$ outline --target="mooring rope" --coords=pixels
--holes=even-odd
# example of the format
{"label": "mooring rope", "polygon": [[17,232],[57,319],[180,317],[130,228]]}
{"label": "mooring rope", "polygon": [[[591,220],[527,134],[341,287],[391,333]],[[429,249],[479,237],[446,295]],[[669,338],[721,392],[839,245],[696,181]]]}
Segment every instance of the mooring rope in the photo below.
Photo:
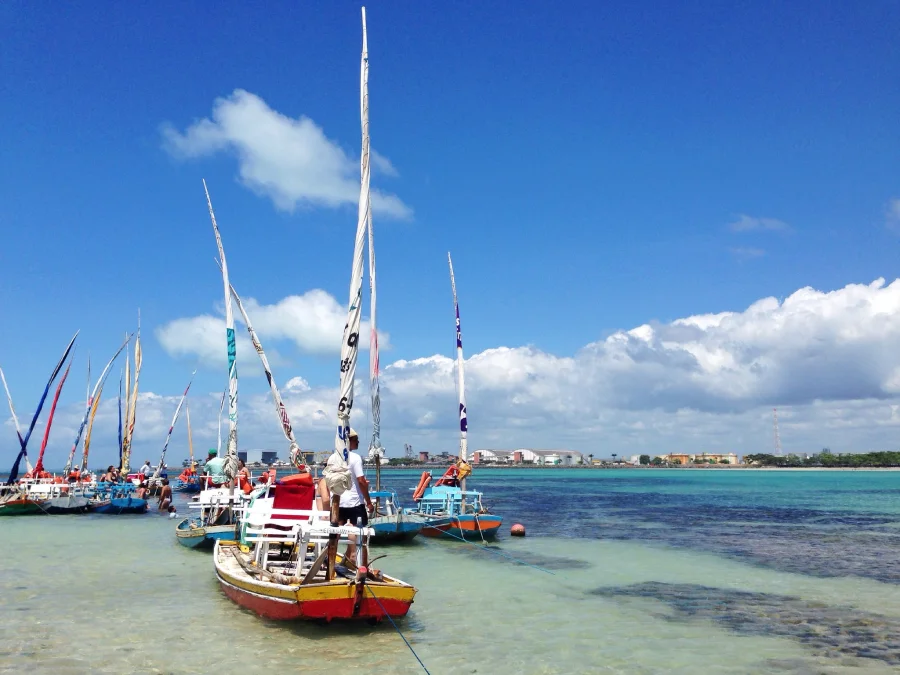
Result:
{"label": "mooring rope", "polygon": [[426,674],[430,675],[430,672],[409,642],[394,621],[368,583],[365,584],[366,589],[370,592],[377,603],[394,628],[403,640]]}
{"label": "mooring rope", "polygon": [[530,567],[548,574],[555,576],[555,572],[513,557],[487,545],[480,545],[476,542],[471,542],[462,537],[453,534],[445,530],[439,530],[441,533],[464,542],[477,549],[479,549],[499,555],[508,559],[518,564]]}

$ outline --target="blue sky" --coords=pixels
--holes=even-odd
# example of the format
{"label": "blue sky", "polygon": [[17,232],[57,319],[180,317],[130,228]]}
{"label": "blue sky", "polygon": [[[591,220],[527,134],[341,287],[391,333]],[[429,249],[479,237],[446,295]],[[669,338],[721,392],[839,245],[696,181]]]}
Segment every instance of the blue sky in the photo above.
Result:
{"label": "blue sky", "polygon": [[[454,332],[445,251],[454,252],[467,354],[530,345],[541,353],[567,359],[590,343],[644,324],[725,311],[741,312],[762,297],[784,298],[807,285],[824,292],[896,277],[898,173],[900,100],[896,2],[779,4],[645,3],[631,7],[592,2],[495,4],[394,2],[368,5],[372,147],[389,161],[397,175],[376,166],[373,186],[400,199],[412,215],[376,214],[381,329],[391,337],[382,363],[452,354]],[[177,319],[217,314],[223,301],[200,178],[209,183],[237,291],[265,306],[319,288],[345,305],[356,211],[352,202],[328,205],[301,196],[288,209],[242,177],[240,146],[227,139],[190,157],[172,151],[163,129],[184,138],[196,121],[214,118],[215,101],[245,91],[272,113],[259,122],[306,117],[352,161],[358,156],[359,5],[343,1],[313,5],[222,3],[213,11],[197,3],[137,3],[70,6],[12,1],[0,5],[0,119],[4,131],[0,167],[0,297],[8,328],[0,333],[0,361],[24,417],[73,329],[82,328],[73,382],[83,380],[84,354],[105,360],[142,311],[145,342],[144,391],[173,397],[200,363],[195,392],[217,392],[225,376],[196,355],[164,349],[157,332]],[[620,446],[682,442],[679,432],[647,442],[602,426],[580,429],[548,412],[536,429],[526,429],[489,407],[491,386],[475,374],[486,405],[470,410],[473,430],[494,431],[484,442]],[[281,383],[298,376],[322,391],[337,384],[337,356],[276,336],[269,341],[260,324],[262,342],[280,356],[276,374]],[[402,416],[411,404],[397,388],[395,420],[385,419],[385,436],[399,448],[407,437],[453,448],[453,406],[432,425],[428,411]],[[769,437],[758,417],[772,407],[758,395],[731,409],[750,415],[745,443]],[[886,375],[879,388],[835,393],[829,400],[853,402],[894,397]],[[332,412],[327,425],[311,427],[300,445],[327,446]],[[889,436],[849,435],[845,449],[859,449]],[[241,392],[262,395],[265,381],[247,376]],[[797,407],[817,405],[814,393],[780,403]],[[587,415],[599,419],[617,406],[614,397]],[[711,409],[685,393],[685,407],[709,415]],[[639,407],[652,417],[668,408],[649,399]],[[63,400],[74,405],[84,385],[68,387]],[[162,445],[156,429],[146,428],[148,448]],[[305,194],[302,175],[291,184]]]}

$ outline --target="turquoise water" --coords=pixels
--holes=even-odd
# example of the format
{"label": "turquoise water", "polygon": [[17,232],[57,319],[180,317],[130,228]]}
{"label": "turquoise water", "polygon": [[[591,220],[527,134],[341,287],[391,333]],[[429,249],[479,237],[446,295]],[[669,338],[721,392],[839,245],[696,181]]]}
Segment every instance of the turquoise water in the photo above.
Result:
{"label": "turquoise water", "polygon": [[[389,555],[378,564],[419,588],[416,604],[400,626],[432,673],[887,673],[900,671],[900,472],[777,472],[718,470],[477,470],[472,482],[507,522],[524,522],[530,535],[524,539],[501,538],[498,550],[554,572],[549,574],[460,543],[429,540],[378,551]],[[153,513],[143,516],[30,517],[0,519],[4,548],[0,565],[0,672],[61,673],[244,673],[265,671],[423,673],[390,624],[377,627],[271,623],[235,606],[217,588],[210,554],[183,549],[174,541],[174,521]],[[406,496],[419,472],[385,472],[385,482]]]}

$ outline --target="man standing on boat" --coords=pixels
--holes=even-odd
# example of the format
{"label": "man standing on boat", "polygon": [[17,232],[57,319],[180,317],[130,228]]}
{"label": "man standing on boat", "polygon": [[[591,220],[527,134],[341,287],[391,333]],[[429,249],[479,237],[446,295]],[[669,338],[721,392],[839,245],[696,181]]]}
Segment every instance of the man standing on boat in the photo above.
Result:
{"label": "man standing on boat", "polygon": [[142,477],[142,480],[146,480],[150,478],[153,474],[153,470],[151,466],[150,460],[145,460],[144,464],[139,471]]}
{"label": "man standing on boat", "polygon": [[207,486],[221,486],[227,482],[227,477],[224,470],[226,459],[217,457],[217,451],[214,449],[209,449],[208,458],[205,467],[208,480]]}
{"label": "man standing on boat", "polygon": [[[368,483],[364,475],[363,464],[361,457],[356,451],[359,446],[359,438],[357,432],[351,428],[348,440],[349,449],[348,458],[348,464],[352,480],[351,488],[340,495],[339,520],[341,525],[348,524],[355,527],[359,518],[364,526],[368,524],[368,513],[373,510],[368,487]],[[356,535],[350,535],[350,542],[344,557],[344,561],[355,561],[356,555]]]}

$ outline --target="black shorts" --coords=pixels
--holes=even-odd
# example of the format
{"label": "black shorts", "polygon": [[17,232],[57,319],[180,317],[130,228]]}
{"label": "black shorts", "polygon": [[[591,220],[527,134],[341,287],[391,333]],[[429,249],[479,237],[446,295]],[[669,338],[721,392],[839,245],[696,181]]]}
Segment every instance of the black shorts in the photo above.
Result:
{"label": "black shorts", "polygon": [[362,519],[362,525],[365,526],[368,524],[368,513],[365,505],[363,504],[353,507],[339,507],[339,521],[352,526],[356,526],[358,517]]}

